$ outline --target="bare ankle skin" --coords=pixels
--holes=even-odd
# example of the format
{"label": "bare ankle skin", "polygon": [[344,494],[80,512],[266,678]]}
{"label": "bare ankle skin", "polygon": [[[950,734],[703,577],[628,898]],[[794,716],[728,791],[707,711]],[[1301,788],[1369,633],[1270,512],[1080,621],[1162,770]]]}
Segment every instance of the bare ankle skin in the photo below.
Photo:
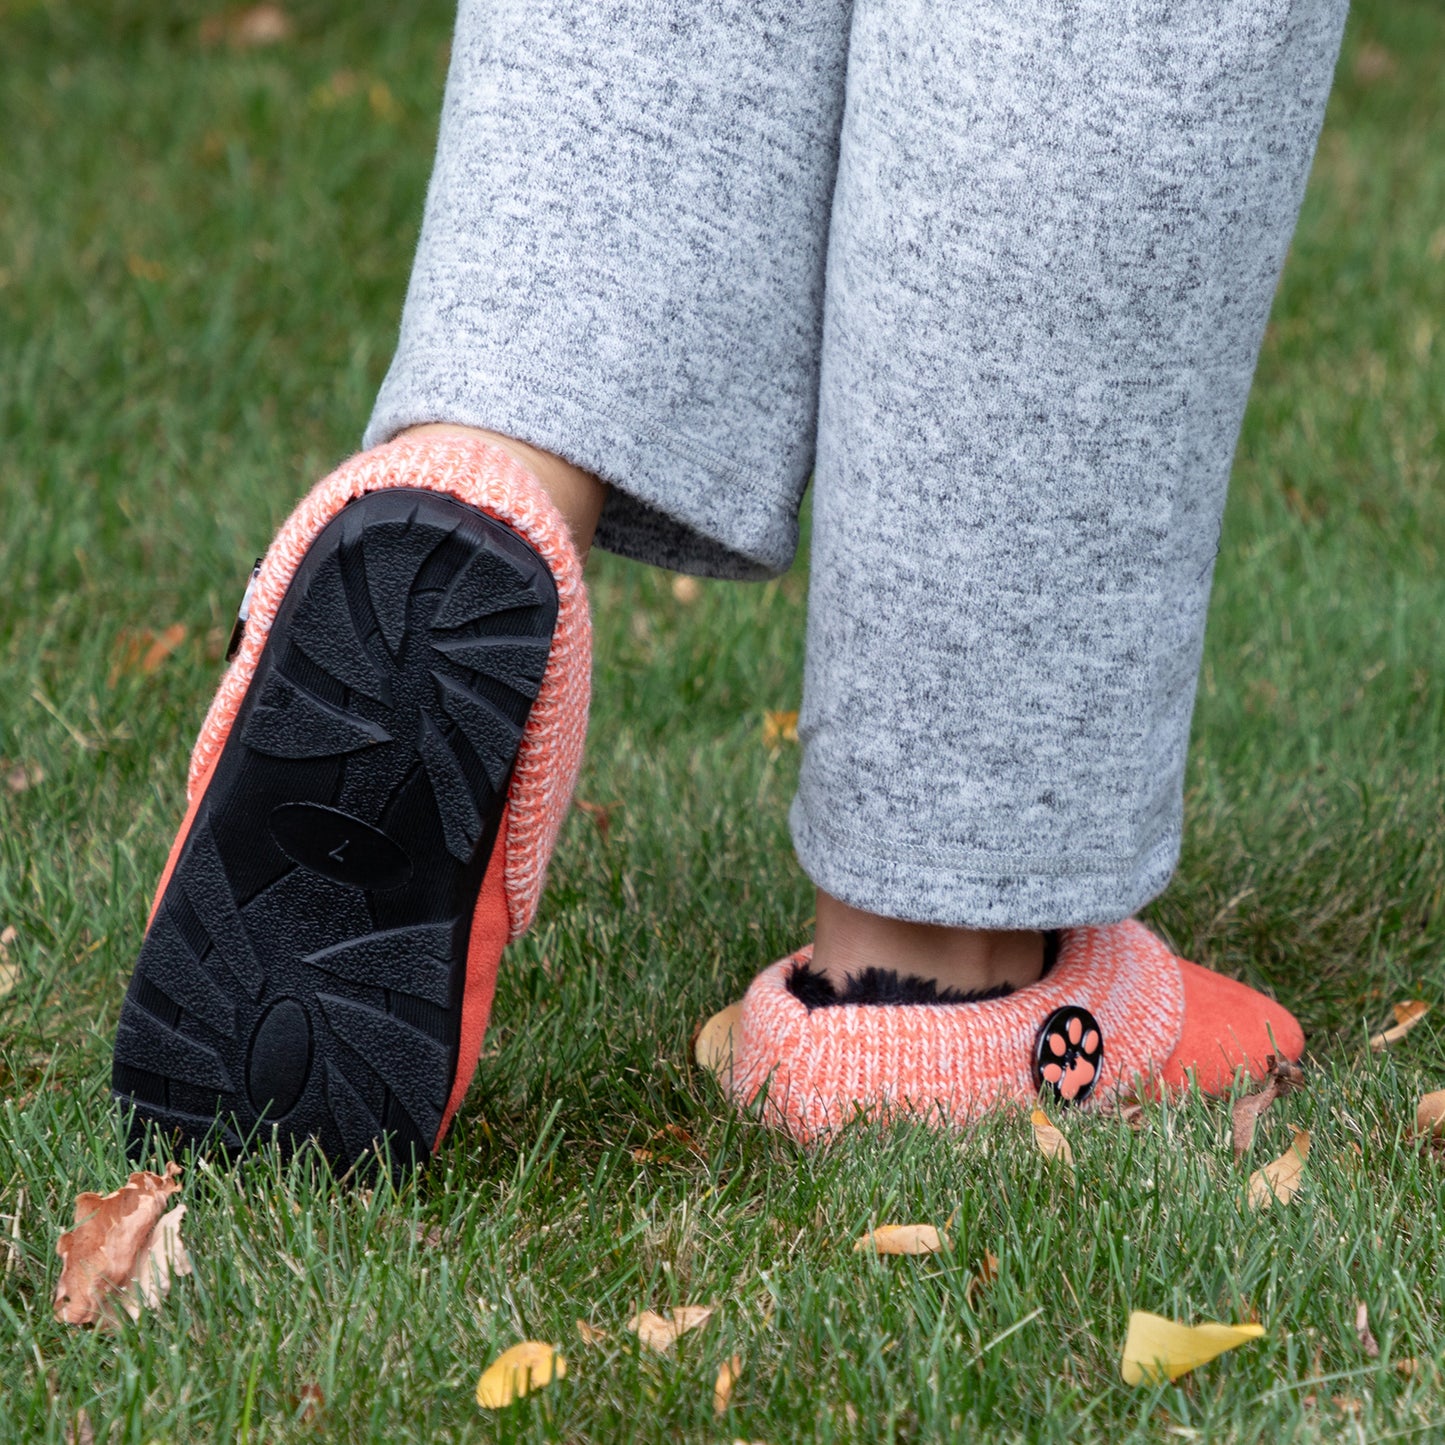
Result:
{"label": "bare ankle skin", "polygon": [[1042,973],[1044,952],[1044,935],[1038,931],[993,931],[912,923],[867,913],[818,890],[813,965],[841,990],[849,977],[872,967],[935,981],[940,989],[949,988],[967,992],[987,990],[1006,984],[1018,989],[1036,981]]}
{"label": "bare ankle skin", "polygon": [[567,522],[574,546],[580,558],[586,560],[607,491],[606,483],[555,455],[513,438],[476,427],[450,423],[429,423],[406,429],[401,436],[455,436],[485,440],[505,449],[539,481]]}

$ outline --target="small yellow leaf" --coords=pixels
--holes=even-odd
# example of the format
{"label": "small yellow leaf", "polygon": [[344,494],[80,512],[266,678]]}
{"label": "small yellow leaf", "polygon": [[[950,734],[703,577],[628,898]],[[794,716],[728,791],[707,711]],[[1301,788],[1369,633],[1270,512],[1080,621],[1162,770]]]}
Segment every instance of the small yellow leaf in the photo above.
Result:
{"label": "small yellow leaf", "polygon": [[578,1334],[583,1343],[589,1345],[596,1345],[604,1342],[607,1338],[606,1332],[583,1319],[577,1318],[576,1325]]}
{"label": "small yellow leaf", "polygon": [[1284,1204],[1290,1202],[1301,1186],[1303,1169],[1310,1152],[1310,1132],[1297,1130],[1290,1148],[1277,1159],[1251,1174],[1248,1183],[1248,1204],[1254,1209],[1267,1208],[1275,1199]]}
{"label": "small yellow leaf", "polygon": [[857,1240],[853,1247],[855,1253],[871,1250],[880,1255],[915,1255],[936,1253],[951,1247],[948,1237],[931,1224],[882,1225]]}
{"label": "small yellow leaf", "polygon": [[763,744],[770,749],[776,749],[783,742],[798,743],[798,728],[799,712],[795,711],[768,711],[764,713],[763,730]]}
{"label": "small yellow leaf", "polygon": [[1421,1098],[1417,1107],[1416,1126],[1419,1133],[1428,1135],[1445,1133],[1445,1089],[1426,1094]]}
{"label": "small yellow leaf", "polygon": [[508,1348],[481,1374],[476,1387],[476,1399],[479,1406],[492,1409],[506,1407],[523,1396],[565,1376],[567,1369],[565,1358],[550,1344],[538,1341],[526,1341]]}
{"label": "small yellow leaf", "polygon": [[1039,1150],[1047,1157],[1060,1159],[1066,1167],[1072,1170],[1073,1158],[1070,1146],[1066,1138],[1052,1123],[1042,1109],[1035,1108],[1030,1115],[1034,1141]]}
{"label": "small yellow leaf", "polygon": [[689,575],[677,574],[673,579],[671,585],[672,594],[676,601],[683,605],[690,605],[697,601],[701,593],[701,585],[697,578]]}
{"label": "small yellow leaf", "polygon": [[719,1415],[726,1413],[733,1389],[742,1369],[742,1356],[735,1354],[721,1364],[717,1373],[713,1394],[713,1408],[715,1413]]}
{"label": "small yellow leaf", "polygon": [[1369,1045],[1372,1050],[1379,1051],[1402,1038],[1412,1030],[1429,1012],[1430,1004],[1419,1000],[1410,1000],[1395,1004],[1392,1009],[1396,1021],[1393,1026],[1370,1038]]}
{"label": "small yellow leaf", "polygon": [[1264,1326],[1257,1324],[1229,1325],[1213,1322],[1187,1326],[1157,1315],[1134,1310],[1130,1315],[1121,1364],[1121,1377],[1129,1385],[1175,1379],[1227,1351],[1264,1335]]}
{"label": "small yellow leaf", "polygon": [[709,1018],[699,1031],[694,1048],[695,1058],[700,1067],[718,1076],[724,1076],[731,1071],[736,1032],[743,1006],[738,1001]]}
{"label": "small yellow leaf", "polygon": [[711,1306],[684,1305],[672,1310],[670,1319],[649,1310],[640,1312],[629,1321],[627,1327],[647,1347],[660,1352],[669,1350],[678,1337],[704,1325],[715,1311]]}

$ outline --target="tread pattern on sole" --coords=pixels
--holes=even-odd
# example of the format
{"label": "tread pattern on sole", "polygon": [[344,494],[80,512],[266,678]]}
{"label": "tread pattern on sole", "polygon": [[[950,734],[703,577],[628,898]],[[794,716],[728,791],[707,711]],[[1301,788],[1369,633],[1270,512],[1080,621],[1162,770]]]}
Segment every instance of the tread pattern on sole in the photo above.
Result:
{"label": "tread pattern on sole", "polygon": [[508,527],[442,494],[399,489],[368,494],[347,506],[315,539],[294,579],[146,939],[122,1011],[115,1047],[113,1089],[120,1102],[166,1130],[233,1149],[273,1127],[287,1148],[314,1137],[332,1162],[345,1168],[383,1144],[396,1165],[427,1157],[453,1084],[472,911],[497,834],[521,737],[545,668],[557,615],[557,592],[544,562]]}

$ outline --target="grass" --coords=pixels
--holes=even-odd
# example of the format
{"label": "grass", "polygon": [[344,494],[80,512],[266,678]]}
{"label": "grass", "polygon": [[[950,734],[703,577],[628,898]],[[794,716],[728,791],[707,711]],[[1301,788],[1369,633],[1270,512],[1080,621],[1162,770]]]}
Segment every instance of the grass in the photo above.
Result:
{"label": "grass", "polygon": [[[289,42],[255,51],[202,45],[196,6],[4,1],[7,54],[0,109],[0,754],[45,776],[22,793],[0,786],[0,914],[19,979],[0,1007],[0,1213],[19,1214],[18,1243],[0,1284],[0,1437],[60,1442],[82,1408],[100,1440],[1101,1440],[1445,1439],[1441,1165],[1407,1137],[1418,1093],[1445,1083],[1444,1008],[1385,1056],[1363,1047],[1397,997],[1441,998],[1445,928],[1445,440],[1445,15],[1432,0],[1359,0],[1298,235],[1265,346],[1229,501],[1189,776],[1187,848],[1176,881],[1148,914],[1191,957],[1270,988],[1297,1007],[1312,1037],[1311,1087],[1264,1121],[1256,1163],[1284,1149],[1291,1121],[1315,1131],[1305,1190],[1291,1207],[1248,1213],[1218,1103],[1151,1111],[1145,1131],[1073,1120],[1074,1182],[1039,1159],[1020,1120],[1000,1117],[964,1139],[862,1129],[811,1155],[733,1116],[688,1057],[692,1028],[807,932],[810,891],[791,860],[784,819],[797,757],[761,747],[761,713],[799,700],[804,578],[703,591],[683,606],[665,576],[599,557],[592,566],[600,684],[581,796],[618,807],[607,838],[580,812],[567,825],[538,929],[510,957],[476,1089],[434,1170],[358,1192],[304,1157],[285,1165],[262,1154],[232,1174],[189,1160],[187,1233],[197,1267],[162,1310],[113,1336],[54,1323],[55,1242],[79,1189],[114,1187],[127,1167],[107,1096],[109,1037],[179,807],[185,759],[250,559],[311,478],[353,446],[390,350],[433,143],[450,16],[304,0]],[[1259,1317],[1268,1336],[1168,1387],[1125,1389],[1117,1360],[1132,1307],[1193,1319]],[[471,1402],[477,1373],[502,1347],[527,1336],[563,1343],[569,1379],[496,1417]],[[722,1310],[668,1358],[639,1356],[620,1327],[634,1309],[703,1301]],[[855,1257],[850,1242],[873,1223],[952,1219],[956,1251],[927,1261]],[[181,622],[187,638],[152,676],[115,666],[136,632]],[[736,1351],[747,1361],[726,1419],[710,1408],[716,1365]],[[700,1149],[633,1158],[667,1124],[690,1130]],[[971,1300],[966,1286],[986,1249],[1001,1259],[999,1282]],[[1352,1325],[1362,1299],[1382,1352],[1366,1359]],[[601,1346],[578,1341],[577,1317],[612,1332]],[[303,1421],[305,1386],[326,1403]]]}

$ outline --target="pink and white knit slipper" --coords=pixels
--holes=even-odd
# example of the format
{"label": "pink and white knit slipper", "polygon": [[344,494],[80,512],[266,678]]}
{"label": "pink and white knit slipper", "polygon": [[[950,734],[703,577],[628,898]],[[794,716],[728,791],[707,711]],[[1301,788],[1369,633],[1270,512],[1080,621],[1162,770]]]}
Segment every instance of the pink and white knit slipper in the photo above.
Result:
{"label": "pink and white knit slipper", "polygon": [[1300,1026],[1286,1010],[1244,985],[1183,960],[1135,919],[1114,924],[1065,930],[1054,966],[1038,982],[1002,997],[967,1003],[833,1003],[809,1007],[794,976],[811,961],[811,945],[765,970],[747,989],[734,1030],[731,1069],[722,1079],[738,1102],[750,1104],[762,1094],[764,1117],[806,1142],[835,1131],[860,1114],[873,1119],[907,1115],[963,1125],[990,1107],[1036,1099],[1041,1089],[1060,1103],[1106,1105],[1134,1087],[1226,1092],[1240,1067],[1261,1076],[1270,1054],[1298,1060],[1305,1042]]}
{"label": "pink and white knit slipper", "polygon": [[479,441],[428,437],[400,440],[353,458],[316,486],[284,524],[248,588],[240,646],[210,708],[191,761],[187,812],[159,885],[115,1041],[113,1093],[137,1118],[194,1140],[217,1135],[231,1149],[275,1131],[286,1147],[313,1138],[339,1168],[383,1145],[397,1164],[428,1157],[442,1139],[476,1068],[504,945],[529,927],[580,764],[590,689],[590,623],[580,567],[563,520],[537,481],[505,451]]}

